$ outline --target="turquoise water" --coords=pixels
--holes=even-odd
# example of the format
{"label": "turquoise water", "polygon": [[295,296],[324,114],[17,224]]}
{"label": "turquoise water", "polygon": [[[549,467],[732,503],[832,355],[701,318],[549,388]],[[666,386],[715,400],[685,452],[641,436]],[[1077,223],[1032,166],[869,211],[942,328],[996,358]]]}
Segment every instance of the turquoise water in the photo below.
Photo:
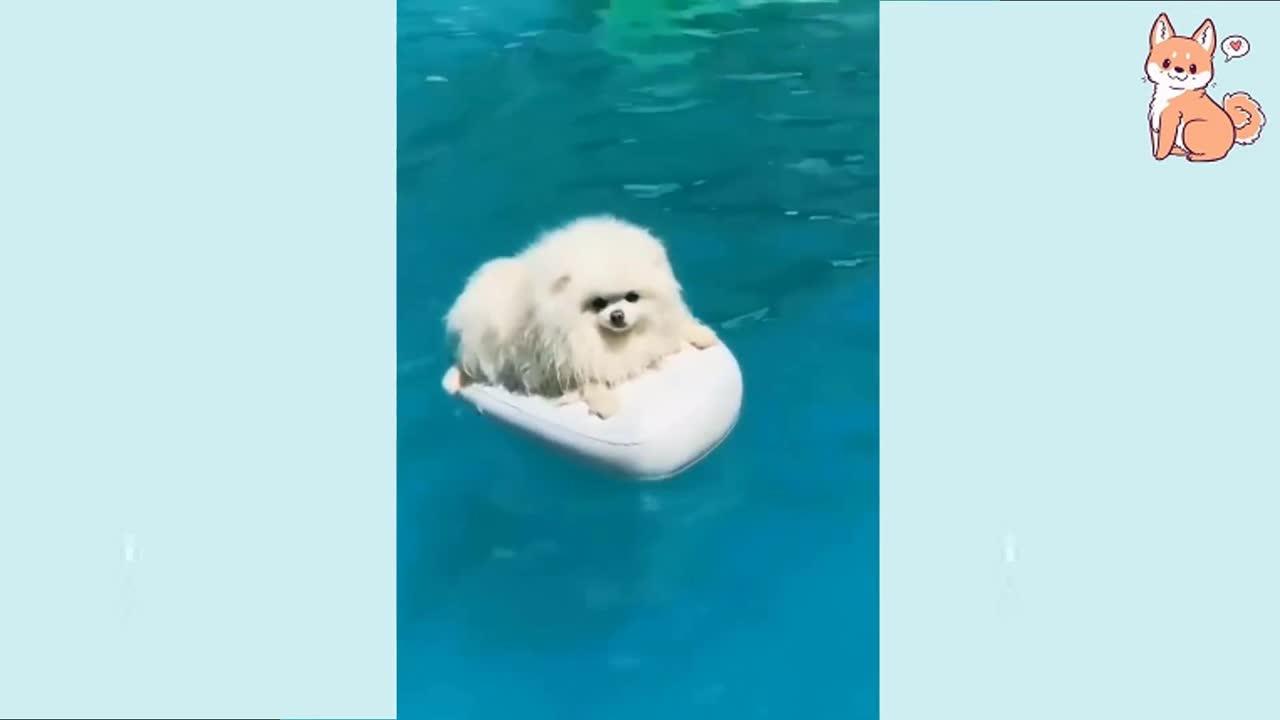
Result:
{"label": "turquoise water", "polygon": [[[399,706],[401,718],[539,720],[870,718],[877,715],[878,356],[877,7],[875,2],[789,3],[502,0],[461,4],[401,0],[399,20]],[[699,467],[663,485],[635,485],[602,476],[500,429],[442,396],[438,380],[448,365],[439,319],[471,270],[488,257],[515,251],[540,230],[581,214],[611,212],[649,226],[666,239],[693,309],[718,329],[743,366],[746,390],[743,418],[729,441]]]}

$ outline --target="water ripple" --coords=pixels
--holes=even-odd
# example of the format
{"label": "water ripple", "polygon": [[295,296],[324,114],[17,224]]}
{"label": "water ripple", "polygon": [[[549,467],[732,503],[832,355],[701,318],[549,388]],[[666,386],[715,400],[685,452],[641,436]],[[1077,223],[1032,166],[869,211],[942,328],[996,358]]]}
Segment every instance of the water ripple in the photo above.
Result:
{"label": "water ripple", "polygon": [[676,103],[641,105],[641,104],[624,103],[617,105],[617,111],[626,114],[654,114],[679,112],[692,109],[704,104],[703,100],[696,98],[692,98]]}

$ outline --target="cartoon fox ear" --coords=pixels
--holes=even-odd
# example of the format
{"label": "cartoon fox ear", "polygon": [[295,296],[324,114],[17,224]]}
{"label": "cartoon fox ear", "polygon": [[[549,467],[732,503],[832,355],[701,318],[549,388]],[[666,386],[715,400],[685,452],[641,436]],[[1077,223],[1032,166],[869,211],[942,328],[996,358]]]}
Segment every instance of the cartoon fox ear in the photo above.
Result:
{"label": "cartoon fox ear", "polygon": [[1154,22],[1150,34],[1149,42],[1152,47],[1170,38],[1175,36],[1175,31],[1168,17],[1165,13],[1161,13]]}
{"label": "cartoon fox ear", "polygon": [[1216,30],[1211,19],[1205,19],[1203,22],[1192,35],[1193,39],[1212,55],[1216,47]]}

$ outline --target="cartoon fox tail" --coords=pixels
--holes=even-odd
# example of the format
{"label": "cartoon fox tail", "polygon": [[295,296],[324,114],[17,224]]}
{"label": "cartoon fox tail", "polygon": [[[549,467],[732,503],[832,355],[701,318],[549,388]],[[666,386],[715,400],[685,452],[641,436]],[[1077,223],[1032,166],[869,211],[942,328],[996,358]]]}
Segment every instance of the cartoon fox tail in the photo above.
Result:
{"label": "cartoon fox tail", "polygon": [[1223,107],[1231,119],[1236,129],[1236,136],[1235,143],[1245,145],[1254,143],[1259,137],[1262,130],[1266,123],[1266,119],[1259,104],[1247,93],[1242,92],[1228,93],[1223,100]]}

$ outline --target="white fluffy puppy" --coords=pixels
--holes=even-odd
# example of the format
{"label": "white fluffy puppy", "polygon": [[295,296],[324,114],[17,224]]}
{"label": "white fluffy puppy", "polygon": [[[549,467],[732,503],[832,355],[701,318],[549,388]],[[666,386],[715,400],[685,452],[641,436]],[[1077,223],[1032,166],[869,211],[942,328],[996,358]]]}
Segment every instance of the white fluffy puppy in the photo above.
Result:
{"label": "white fluffy puppy", "polygon": [[652,367],[689,344],[701,349],[718,343],[715,332],[690,314],[662,243],[646,230],[611,216],[584,217],[545,234],[519,255],[485,262],[472,276],[446,316],[447,331],[456,345],[456,367],[446,379],[446,389],[455,393],[467,382],[493,383],[521,392],[571,400],[580,397],[597,417],[610,417],[620,408],[614,387]]}

